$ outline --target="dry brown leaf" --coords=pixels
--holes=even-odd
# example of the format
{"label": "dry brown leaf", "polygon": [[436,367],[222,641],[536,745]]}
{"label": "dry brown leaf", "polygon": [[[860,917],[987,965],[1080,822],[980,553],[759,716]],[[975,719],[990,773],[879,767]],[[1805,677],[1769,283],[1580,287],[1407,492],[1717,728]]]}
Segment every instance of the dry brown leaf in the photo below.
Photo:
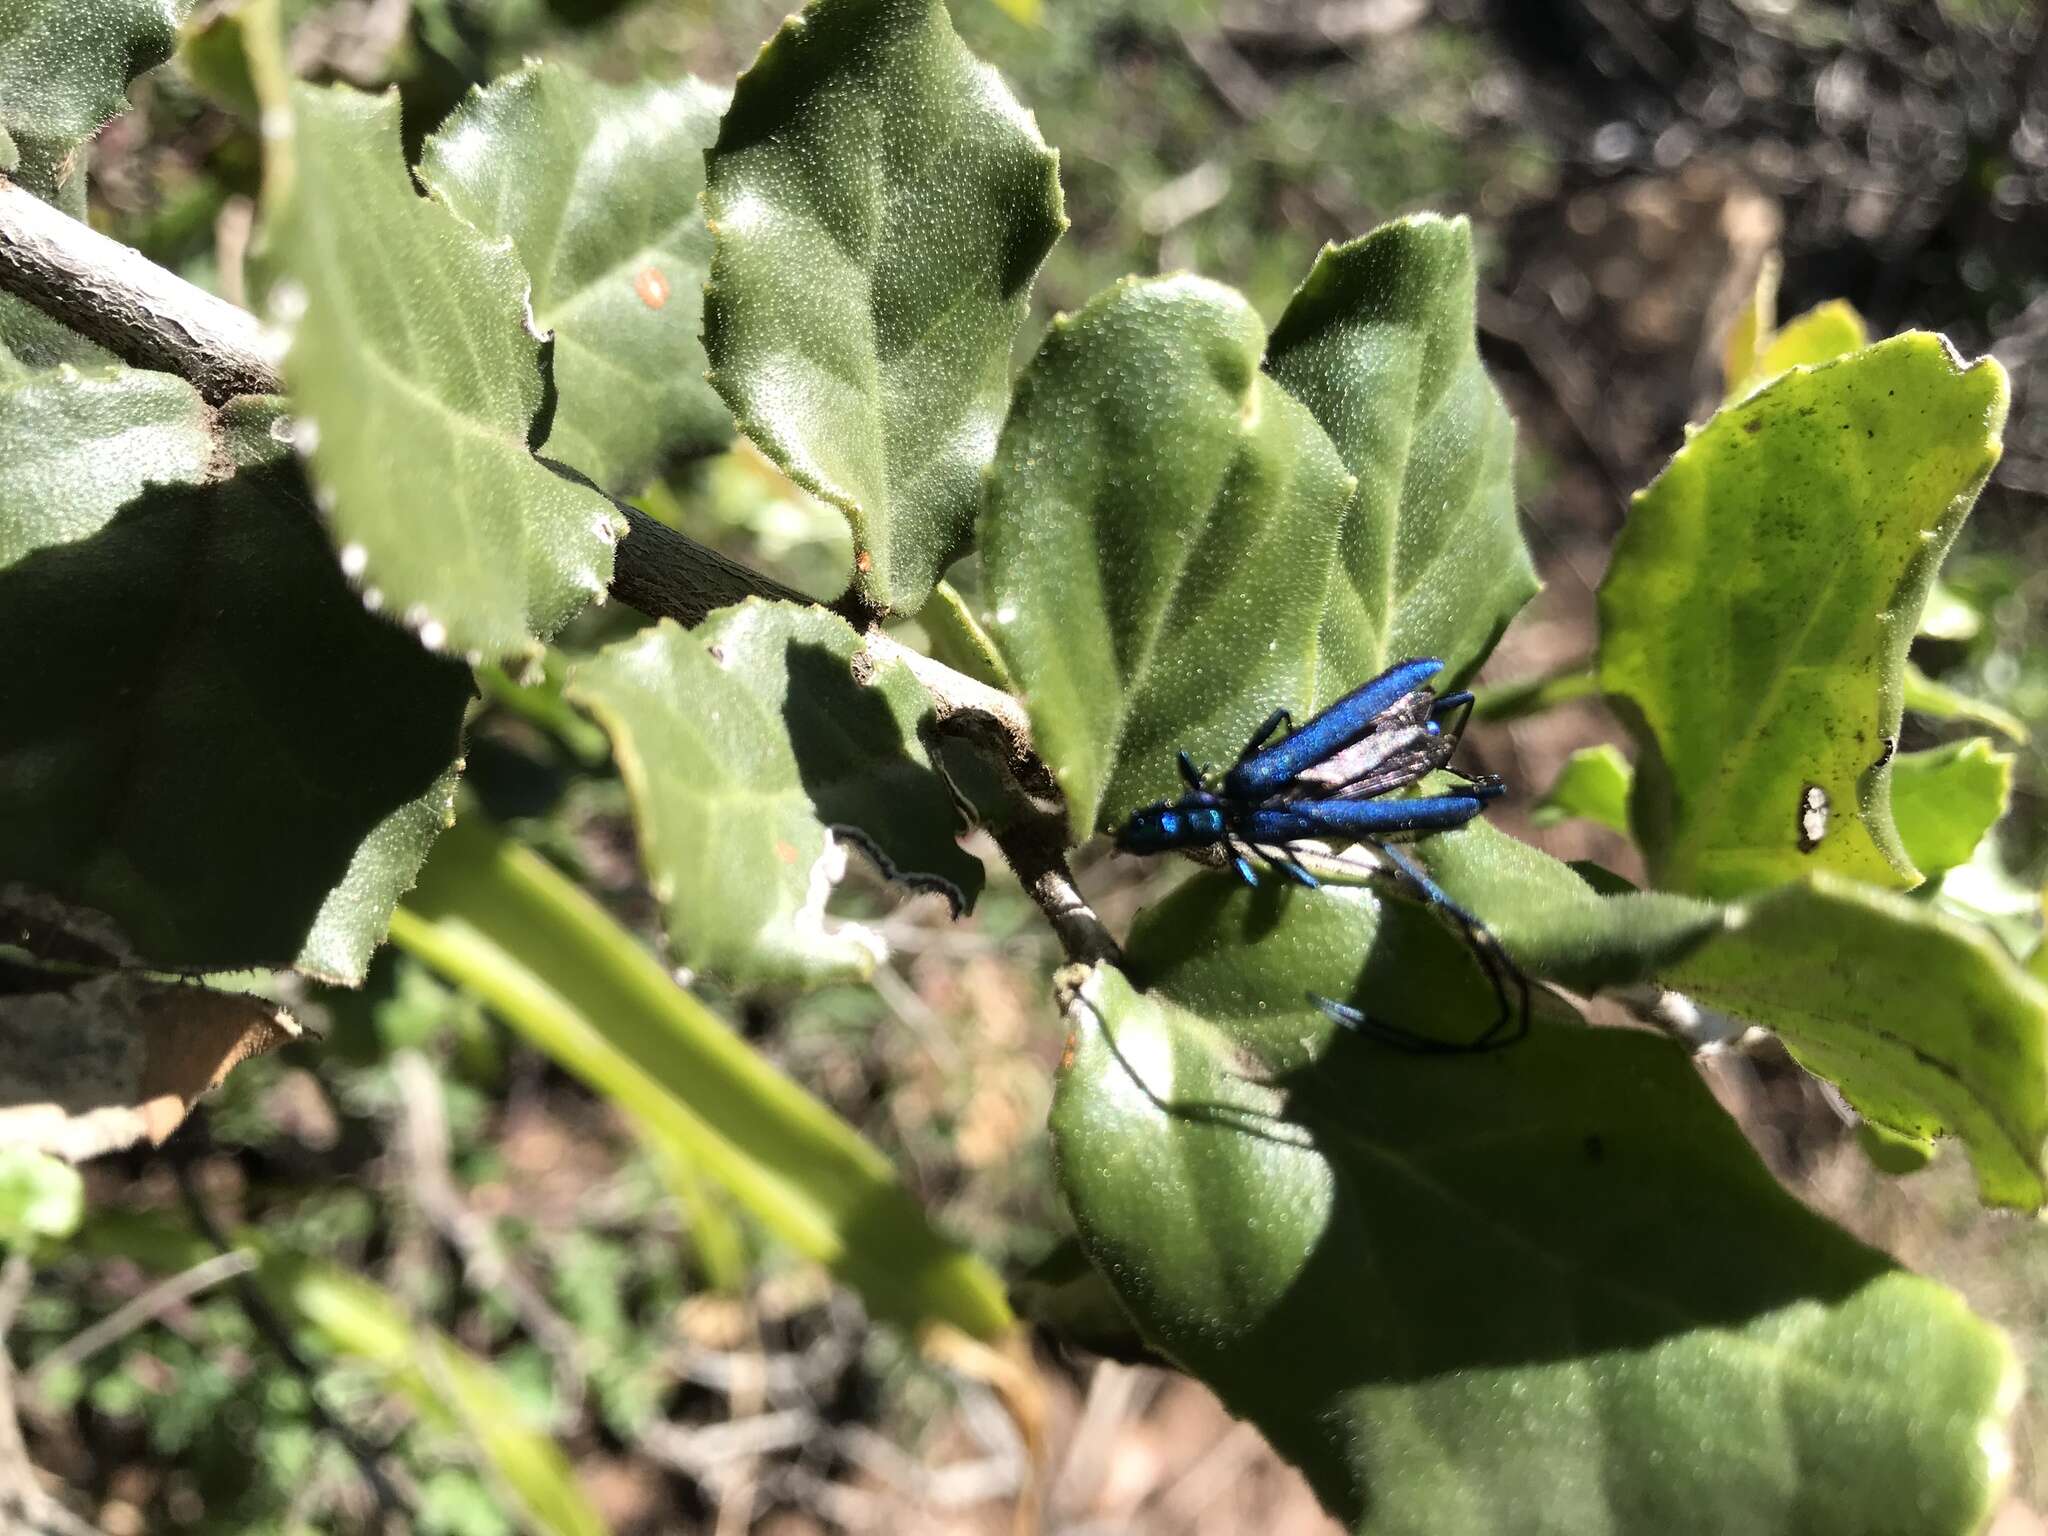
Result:
{"label": "dry brown leaf", "polygon": [[126,974],[96,976],[43,990],[0,995],[0,1146],[26,1146],[78,1161],[145,1141],[158,1146],[177,1128],[198,1098],[219,1084],[234,1066],[298,1036],[302,1029],[285,1009],[264,999]]}

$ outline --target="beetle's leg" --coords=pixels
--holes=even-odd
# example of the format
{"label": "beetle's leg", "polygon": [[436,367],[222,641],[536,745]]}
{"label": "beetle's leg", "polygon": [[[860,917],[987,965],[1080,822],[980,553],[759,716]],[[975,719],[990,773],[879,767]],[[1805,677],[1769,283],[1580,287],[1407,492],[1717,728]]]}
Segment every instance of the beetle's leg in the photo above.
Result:
{"label": "beetle's leg", "polygon": [[1284,845],[1272,847],[1253,842],[1246,844],[1269,865],[1297,884],[1312,890],[1320,888],[1320,883]]}
{"label": "beetle's leg", "polygon": [[1477,1047],[1436,1038],[1375,1018],[1348,1004],[1312,992],[1307,994],[1310,1001],[1331,1019],[1360,1036],[1412,1054],[1465,1054],[1494,1047]]}
{"label": "beetle's leg", "polygon": [[[1445,737],[1453,749],[1458,744],[1468,723],[1476,701],[1474,695],[1469,690],[1442,696],[1433,704],[1430,714],[1429,727],[1432,733]],[[1447,720],[1455,713],[1455,720]]]}
{"label": "beetle's leg", "polygon": [[1292,730],[1293,720],[1290,712],[1283,708],[1274,710],[1255,731],[1239,755],[1238,762],[1242,763],[1263,747],[1283,722]]}
{"label": "beetle's leg", "polygon": [[1188,753],[1183,748],[1178,755],[1179,770],[1183,779],[1192,790],[1199,792],[1205,790],[1205,776],[1202,770],[1197,769]]}
{"label": "beetle's leg", "polygon": [[[1462,1044],[1435,1042],[1448,1050],[1481,1051],[1501,1048],[1519,1041],[1528,1033],[1532,991],[1527,977],[1486,924],[1451,898],[1423,869],[1391,845],[1374,841],[1371,845],[1413,886],[1427,904],[1441,909],[1459,925],[1465,939],[1493,988],[1500,1009],[1493,1023],[1476,1039]],[[1511,1003],[1507,985],[1512,980],[1519,1000]]]}
{"label": "beetle's leg", "polygon": [[1257,887],[1259,883],[1256,873],[1241,847],[1227,833],[1222,839],[1223,845],[1241,879],[1247,886]]}

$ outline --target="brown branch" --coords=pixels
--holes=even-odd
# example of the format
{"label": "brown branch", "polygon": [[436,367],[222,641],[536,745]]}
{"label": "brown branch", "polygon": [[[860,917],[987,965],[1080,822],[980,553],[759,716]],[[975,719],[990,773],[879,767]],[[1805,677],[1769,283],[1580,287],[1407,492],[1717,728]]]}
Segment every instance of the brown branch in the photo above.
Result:
{"label": "brown branch", "polygon": [[[62,213],[0,175],[0,290],[18,297],[132,365],[181,375],[213,405],[239,394],[282,394],[279,343],[253,316]],[[643,613],[693,626],[715,609],[752,596],[807,603],[812,599],[707,547],[621,502],[630,529],[618,547],[610,595]],[[1028,719],[1016,700],[899,643],[880,629],[877,617],[851,596],[829,606],[867,634],[867,653],[875,662],[902,661],[933,702],[935,727],[992,751],[1026,797],[1051,807],[1061,799],[1053,776],[1032,745]],[[1066,861],[1063,817],[1047,813],[995,834],[997,843],[1074,960],[1114,959],[1118,947],[1078,891]]]}
{"label": "brown branch", "polygon": [[281,350],[254,317],[161,268],[136,251],[89,228],[0,175],[0,287],[135,366],[174,373],[188,380],[209,403],[217,405],[237,395],[282,393]]}

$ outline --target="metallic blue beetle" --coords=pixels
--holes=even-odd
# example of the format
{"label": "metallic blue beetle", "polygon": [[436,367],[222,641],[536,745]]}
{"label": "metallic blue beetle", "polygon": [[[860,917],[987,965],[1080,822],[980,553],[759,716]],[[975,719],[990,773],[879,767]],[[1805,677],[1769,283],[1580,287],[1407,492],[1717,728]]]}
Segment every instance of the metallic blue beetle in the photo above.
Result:
{"label": "metallic blue beetle", "polygon": [[[1447,793],[1390,800],[1375,799],[1449,765],[1474,704],[1469,691],[1438,697],[1431,686],[1444,664],[1428,657],[1400,662],[1330,705],[1272,746],[1266,745],[1290,714],[1278,710],[1262,724],[1214,789],[1184,750],[1178,757],[1187,794],[1134,812],[1115,836],[1120,849],[1145,854],[1221,845],[1246,884],[1259,883],[1249,853],[1308,889],[1319,885],[1291,849],[1307,839],[1365,843],[1381,855],[1425,901],[1457,922],[1497,993],[1501,1011],[1493,1026],[1471,1042],[1442,1042],[1372,1018],[1345,1004],[1311,993],[1322,1011],[1354,1030],[1417,1052],[1458,1052],[1495,1049],[1521,1039],[1528,1026],[1529,984],[1484,923],[1457,903],[1388,839],[1450,830],[1469,822],[1506,789],[1498,776],[1465,777],[1464,786]],[[1507,984],[1511,979],[1519,992],[1520,1008],[1510,1007]]]}

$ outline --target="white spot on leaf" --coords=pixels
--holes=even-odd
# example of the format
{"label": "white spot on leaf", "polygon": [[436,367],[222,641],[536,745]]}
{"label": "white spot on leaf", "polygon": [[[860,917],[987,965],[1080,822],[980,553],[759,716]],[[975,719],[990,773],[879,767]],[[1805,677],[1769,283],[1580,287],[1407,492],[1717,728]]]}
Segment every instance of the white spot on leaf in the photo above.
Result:
{"label": "white spot on leaf", "polygon": [[1801,852],[1810,853],[1819,845],[1827,833],[1831,811],[1831,803],[1826,791],[1820,785],[1809,783],[1802,790],[1798,818],[1798,847]]}

